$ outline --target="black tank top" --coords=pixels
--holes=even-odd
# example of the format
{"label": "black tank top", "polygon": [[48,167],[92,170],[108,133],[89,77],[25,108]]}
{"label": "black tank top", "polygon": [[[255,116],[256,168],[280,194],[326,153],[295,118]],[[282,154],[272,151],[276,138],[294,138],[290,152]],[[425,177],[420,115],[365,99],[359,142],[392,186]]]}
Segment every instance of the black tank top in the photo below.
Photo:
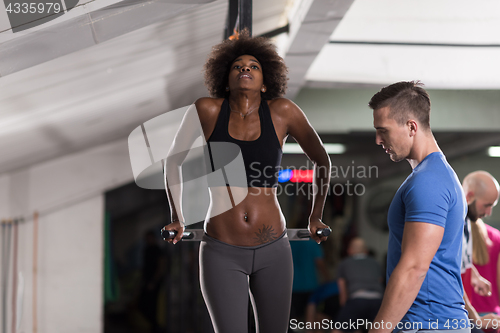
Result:
{"label": "black tank top", "polygon": [[[228,130],[230,111],[228,98],[222,104],[215,128],[207,141],[208,150],[206,156],[206,163],[208,174],[231,163],[235,155],[239,153],[237,147],[241,150],[246,176],[246,186],[251,187],[276,187],[278,183],[278,172],[281,164],[282,152],[281,146],[275,131],[267,101],[262,100],[258,112],[260,120],[260,136],[255,140],[251,141],[239,140],[230,136]],[[232,181],[231,174],[229,171],[224,177],[227,186],[243,186],[242,182]],[[215,142],[223,142],[232,143],[236,145],[220,145],[216,146]],[[209,186],[215,186],[214,184],[209,181]]]}

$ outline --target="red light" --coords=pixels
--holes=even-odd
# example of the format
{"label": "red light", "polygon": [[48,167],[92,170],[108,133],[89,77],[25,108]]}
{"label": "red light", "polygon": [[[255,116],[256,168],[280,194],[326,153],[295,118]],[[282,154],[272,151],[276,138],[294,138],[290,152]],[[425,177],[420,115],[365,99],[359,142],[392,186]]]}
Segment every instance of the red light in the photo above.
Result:
{"label": "red light", "polygon": [[293,170],[292,172],[292,176],[290,179],[291,182],[293,182],[300,183],[298,182],[307,183],[311,183],[313,182],[313,178],[314,170]]}

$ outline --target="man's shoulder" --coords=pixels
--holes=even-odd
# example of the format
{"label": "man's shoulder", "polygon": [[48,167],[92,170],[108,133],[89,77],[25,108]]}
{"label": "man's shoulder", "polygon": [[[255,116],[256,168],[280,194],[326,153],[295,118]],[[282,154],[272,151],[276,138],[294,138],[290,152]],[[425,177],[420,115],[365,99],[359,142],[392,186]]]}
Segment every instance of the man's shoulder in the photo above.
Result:
{"label": "man's shoulder", "polygon": [[447,190],[456,186],[457,184],[453,181],[452,177],[446,174],[442,173],[437,170],[430,170],[413,174],[411,178],[409,178],[405,185],[404,189],[407,194],[416,193],[420,195],[423,193],[430,192],[434,193],[439,192],[442,190]]}
{"label": "man's shoulder", "polygon": [[342,266],[349,262],[351,258],[349,257],[347,257],[343,259],[339,262],[338,266]]}
{"label": "man's shoulder", "polygon": [[[441,154],[433,158],[434,163],[425,165],[425,168],[420,168],[415,170],[402,192],[402,200],[405,205],[406,212],[410,214],[405,217],[413,219],[408,221],[416,221],[421,218],[425,217],[431,223],[435,223],[444,226],[449,213],[452,213],[454,221],[460,215],[460,222],[463,229],[466,207],[466,203],[462,188],[458,179],[454,171]],[[435,219],[440,216],[439,221]]]}
{"label": "man's shoulder", "polygon": [[339,262],[338,267],[339,268],[344,268],[348,266],[351,266],[353,261],[352,257],[346,257]]}
{"label": "man's shoulder", "polygon": [[433,159],[429,164],[413,173],[411,178],[408,181],[408,186],[424,188],[434,191],[441,189],[449,190],[461,187],[460,183],[453,169],[445,160],[439,159]]}
{"label": "man's shoulder", "polygon": [[362,255],[364,256],[351,256],[344,259],[339,263],[342,264],[346,265],[350,264],[363,264],[361,265],[371,262],[377,262],[374,258],[367,255]]}
{"label": "man's shoulder", "polygon": [[450,166],[446,162],[439,159],[434,159],[417,170],[413,171],[413,178],[421,180],[424,179],[446,179],[451,178],[449,174]]}
{"label": "man's shoulder", "polygon": [[371,267],[376,266],[380,266],[379,262],[374,258],[371,256],[367,256],[362,259],[363,260],[363,264],[368,266]]}

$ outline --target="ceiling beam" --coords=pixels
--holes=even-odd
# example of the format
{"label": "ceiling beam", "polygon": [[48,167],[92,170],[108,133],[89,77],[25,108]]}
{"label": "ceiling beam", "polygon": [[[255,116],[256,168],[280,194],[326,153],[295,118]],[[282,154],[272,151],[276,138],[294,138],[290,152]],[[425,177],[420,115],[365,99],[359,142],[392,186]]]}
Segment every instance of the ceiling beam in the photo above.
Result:
{"label": "ceiling beam", "polygon": [[[88,4],[78,5],[69,12],[41,26],[36,26],[15,34],[11,28],[0,33],[0,77],[8,75],[95,45],[155,23],[162,22],[177,16],[186,11],[200,5],[209,3],[216,0],[191,0],[183,2],[179,0],[143,1],[132,0],[116,1],[97,0]],[[117,2],[99,9],[99,4],[108,3]]]}
{"label": "ceiling beam", "polygon": [[325,44],[329,43],[329,38],[352,4],[354,0],[303,0],[299,2],[296,10],[290,19],[290,31],[288,45],[286,48],[284,60],[289,68],[289,76],[287,98],[293,99],[304,85],[306,81],[305,78],[307,71]]}

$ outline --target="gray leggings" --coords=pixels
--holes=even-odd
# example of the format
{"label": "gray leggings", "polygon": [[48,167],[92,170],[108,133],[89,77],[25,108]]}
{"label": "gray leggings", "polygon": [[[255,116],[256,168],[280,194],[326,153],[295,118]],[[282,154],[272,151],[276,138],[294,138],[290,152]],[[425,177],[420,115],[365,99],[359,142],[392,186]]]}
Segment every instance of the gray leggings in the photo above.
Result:
{"label": "gray leggings", "polygon": [[209,312],[216,333],[248,333],[248,308],[249,292],[257,322],[256,326],[259,333],[287,333],[290,309],[293,274],[293,266],[290,246],[286,231],[281,237],[271,242],[253,247],[241,247],[228,244],[205,235],[200,245],[200,281],[202,293]]}

